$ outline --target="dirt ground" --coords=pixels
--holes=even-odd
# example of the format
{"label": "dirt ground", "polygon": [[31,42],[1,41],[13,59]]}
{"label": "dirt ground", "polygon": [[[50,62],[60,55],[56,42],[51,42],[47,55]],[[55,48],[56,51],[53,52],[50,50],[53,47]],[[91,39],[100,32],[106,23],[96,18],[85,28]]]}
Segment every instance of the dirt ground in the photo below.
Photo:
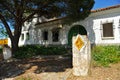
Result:
{"label": "dirt ground", "polygon": [[[72,74],[72,59],[67,57],[68,58],[52,58],[48,57],[50,58],[43,58],[45,59],[40,58],[36,58],[20,60],[16,60],[10,61],[9,59],[9,62],[5,61],[0,61],[0,80],[31,80],[120,80],[120,62],[116,64],[111,64],[110,67],[98,67],[92,66],[91,68],[91,72],[89,76],[83,77],[77,77]],[[9,79],[6,79],[7,78]]]}

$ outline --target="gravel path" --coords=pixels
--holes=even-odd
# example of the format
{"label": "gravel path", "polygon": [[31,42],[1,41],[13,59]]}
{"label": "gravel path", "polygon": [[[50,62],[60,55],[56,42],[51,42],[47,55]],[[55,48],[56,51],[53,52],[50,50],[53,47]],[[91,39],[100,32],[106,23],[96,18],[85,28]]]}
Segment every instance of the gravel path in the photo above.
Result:
{"label": "gravel path", "polygon": [[33,59],[20,60],[8,62],[0,62],[0,80],[30,80],[120,80],[120,62],[116,64],[112,64],[111,66],[106,68],[104,67],[93,67],[91,68],[91,72],[90,76],[84,77],[77,77],[72,74],[72,65],[71,61],[72,62],[71,58],[53,58],[55,59],[51,58],[47,59],[48,58],[44,59],[35,58]]}

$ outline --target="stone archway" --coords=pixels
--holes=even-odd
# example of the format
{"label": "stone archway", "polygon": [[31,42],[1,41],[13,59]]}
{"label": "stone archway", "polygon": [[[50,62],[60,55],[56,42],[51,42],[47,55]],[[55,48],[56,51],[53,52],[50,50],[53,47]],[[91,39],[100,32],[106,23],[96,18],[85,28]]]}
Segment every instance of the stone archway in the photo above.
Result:
{"label": "stone archway", "polygon": [[69,30],[68,35],[68,45],[70,45],[71,47],[72,43],[72,37],[78,35],[76,34],[87,35],[87,31],[86,30],[83,26],[79,25],[76,25],[74,26]]}

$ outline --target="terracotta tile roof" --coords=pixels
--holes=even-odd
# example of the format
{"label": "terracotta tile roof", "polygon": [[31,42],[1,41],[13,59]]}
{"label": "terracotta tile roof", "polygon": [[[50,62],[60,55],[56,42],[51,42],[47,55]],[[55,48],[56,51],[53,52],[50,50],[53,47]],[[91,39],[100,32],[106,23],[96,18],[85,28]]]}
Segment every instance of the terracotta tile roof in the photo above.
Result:
{"label": "terracotta tile roof", "polygon": [[91,12],[94,12],[92,13],[97,12],[108,10],[116,8],[120,8],[120,4],[118,5],[112,6],[104,8],[102,8],[95,10],[91,10]]}

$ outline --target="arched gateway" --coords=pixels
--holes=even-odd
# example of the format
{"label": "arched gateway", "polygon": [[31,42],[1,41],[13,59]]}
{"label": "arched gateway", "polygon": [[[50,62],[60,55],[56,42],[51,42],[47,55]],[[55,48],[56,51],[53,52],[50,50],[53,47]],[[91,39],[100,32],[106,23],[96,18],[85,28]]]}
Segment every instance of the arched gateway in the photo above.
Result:
{"label": "arched gateway", "polygon": [[68,45],[72,45],[72,37],[78,35],[76,34],[87,35],[87,31],[86,30],[83,26],[79,25],[77,25],[73,26],[69,31],[68,36]]}

